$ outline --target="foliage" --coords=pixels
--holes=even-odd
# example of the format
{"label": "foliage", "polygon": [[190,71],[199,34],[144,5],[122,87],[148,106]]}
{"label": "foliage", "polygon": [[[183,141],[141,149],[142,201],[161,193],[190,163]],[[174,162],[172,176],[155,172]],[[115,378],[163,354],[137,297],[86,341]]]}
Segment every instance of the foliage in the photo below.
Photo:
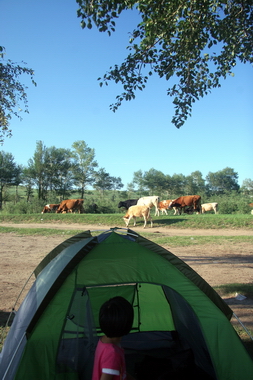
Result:
{"label": "foliage", "polygon": [[233,192],[227,192],[223,195],[214,197],[212,199],[213,201],[218,202],[218,210],[219,214],[250,214],[251,207],[250,209],[249,202],[250,198],[246,196],[235,191],[231,191]]}
{"label": "foliage", "polygon": [[104,196],[105,189],[106,190],[111,190],[113,185],[112,182],[112,178],[105,170],[105,168],[101,168],[96,172],[94,176],[95,178],[94,184],[94,188],[101,191]]}
{"label": "foliage", "polygon": [[[36,84],[33,78],[34,74],[33,70],[26,67],[23,67],[15,63],[10,60],[4,61],[4,47],[0,46],[0,95],[0,143],[2,143],[4,136],[10,137],[13,134],[10,128],[10,121],[13,115],[21,119],[20,112],[21,111],[20,104],[23,103],[24,105],[24,112],[28,112],[28,104],[26,91],[27,87],[22,84],[19,79],[22,74],[26,74],[30,76],[32,82],[36,87]],[[26,64],[23,61],[22,64]]]}
{"label": "foliage", "polygon": [[3,195],[5,190],[10,186],[17,186],[19,185],[21,181],[20,176],[21,168],[16,164],[14,160],[14,156],[10,153],[7,153],[3,151],[0,151],[0,211],[2,208],[2,203],[6,200]]}
{"label": "foliage", "polygon": [[238,179],[238,173],[235,172],[234,169],[228,167],[215,173],[213,173],[209,172],[206,178],[208,191],[213,194],[223,194],[227,191],[239,190]]}
{"label": "foliage", "polygon": [[62,199],[69,197],[74,186],[78,187],[83,199],[85,187],[93,181],[94,168],[98,165],[94,159],[95,155],[94,149],[89,148],[84,141],[75,141],[72,146],[74,150],[52,147],[47,148],[42,141],[37,141],[36,148],[33,158],[28,160],[28,167],[23,167],[23,183],[26,187],[27,191],[27,200],[30,200],[32,188],[36,186],[38,193],[38,198],[46,201],[50,198],[50,194],[54,193]]}
{"label": "foliage", "polygon": [[141,170],[134,172],[133,183],[137,188],[138,193],[142,193],[146,190],[151,195],[164,193],[165,196],[170,199],[176,198],[182,195],[198,194],[202,196],[206,195],[210,196],[214,195],[223,194],[230,191],[239,190],[238,179],[238,174],[232,168],[228,168],[213,173],[209,172],[206,178],[206,183],[200,171],[196,171],[187,176],[180,174],[166,175],[159,171],[153,168],[148,171],[144,172]]}
{"label": "foliage", "polygon": [[[169,175],[153,168],[146,171],[139,170],[133,173],[133,181],[127,186],[127,190],[121,191],[123,185],[120,177],[111,176],[104,168],[96,169],[98,165],[95,159],[95,151],[89,147],[84,141],[77,141],[72,144],[73,150],[53,147],[46,147],[42,141],[37,141],[33,157],[29,159],[27,167],[20,166],[15,163],[12,154],[0,151],[0,198],[4,203],[12,201],[16,203],[23,199],[30,203],[38,198],[43,203],[59,203],[62,199],[73,198],[80,198],[88,200],[87,207],[92,211],[94,202],[99,206],[101,212],[118,212],[117,205],[119,201],[134,198],[151,195],[159,195],[160,199],[174,199],[183,195],[200,194],[203,203],[214,202],[219,202],[219,209],[221,213],[250,213],[250,205],[252,198],[250,187],[252,180],[247,179],[247,192],[245,185],[241,190],[238,181],[238,174],[233,169],[228,167],[217,172],[209,172],[205,179],[201,172],[197,170],[188,175],[178,174]],[[109,208],[104,205],[108,198],[110,202]],[[22,195],[18,192],[22,188]]]}
{"label": "foliage", "polygon": [[28,202],[25,200],[20,200],[22,201],[18,202],[15,204],[12,202],[8,202],[5,206],[3,211],[3,215],[14,214],[12,215],[30,214],[28,215],[34,214],[41,213],[42,210],[44,205],[44,202],[40,200],[36,199],[32,201],[34,202]]}
{"label": "foliage", "polygon": [[253,180],[252,180],[248,178],[244,180],[242,184],[241,190],[244,194],[251,195],[253,196]]}
{"label": "foliage", "polygon": [[92,184],[94,180],[93,176],[94,172],[94,168],[98,166],[97,162],[95,160],[95,149],[89,148],[85,141],[77,141],[72,144],[73,151],[71,155],[73,160],[74,160],[73,165],[73,172],[74,184],[80,189],[81,195],[82,200],[84,196],[84,191],[87,185]]}
{"label": "foliage", "polygon": [[121,83],[124,89],[121,95],[116,96],[116,103],[110,106],[114,112],[121,104],[123,100],[127,101],[135,98],[136,91],[144,89],[149,77],[154,73],[171,82],[167,92],[172,98],[175,109],[175,114],[172,119],[172,123],[178,128],[182,126],[190,115],[195,101],[206,95],[213,89],[221,86],[221,79],[233,74],[233,69],[238,61],[242,63],[253,62],[252,48],[253,36],[252,1],[241,2],[237,1],[197,0],[188,1],[184,0],[168,1],[142,0],[138,2],[131,0],[106,0],[102,2],[97,0],[76,0],[79,6],[77,13],[81,20],[81,27],[91,29],[94,24],[102,32],[106,32],[110,35],[116,28],[115,21],[124,10],[138,10],[141,20],[131,34],[130,44],[127,48],[130,52],[122,64],[110,68],[103,78],[99,78],[101,86],[111,80]]}
{"label": "foliage", "polygon": [[28,164],[27,170],[27,174],[32,182],[32,184],[36,186],[38,190],[38,198],[41,199],[45,199],[46,197],[46,180],[47,158],[47,150],[42,141],[37,141],[36,144],[36,149],[33,158],[29,159]]}

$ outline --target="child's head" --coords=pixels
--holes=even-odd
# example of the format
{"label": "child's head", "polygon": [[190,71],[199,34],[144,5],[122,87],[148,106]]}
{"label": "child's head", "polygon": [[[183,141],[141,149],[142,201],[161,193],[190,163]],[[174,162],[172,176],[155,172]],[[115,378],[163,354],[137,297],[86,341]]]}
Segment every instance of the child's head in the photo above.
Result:
{"label": "child's head", "polygon": [[118,296],[113,298],[112,298],[107,301],[101,306],[99,315],[99,319],[100,327],[103,333],[109,338],[120,337],[129,333],[132,327],[134,314],[132,305],[123,297]]}

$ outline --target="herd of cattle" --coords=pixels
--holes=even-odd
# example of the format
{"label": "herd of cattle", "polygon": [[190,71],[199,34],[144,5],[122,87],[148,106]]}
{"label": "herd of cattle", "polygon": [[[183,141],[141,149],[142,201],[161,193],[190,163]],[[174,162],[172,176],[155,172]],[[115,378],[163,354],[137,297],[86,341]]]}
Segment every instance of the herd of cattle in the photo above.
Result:
{"label": "herd of cattle", "polygon": [[42,211],[42,214],[47,213],[55,212],[56,213],[66,213],[70,212],[70,213],[74,212],[83,213],[84,211],[83,205],[84,199],[66,199],[68,200],[64,200],[59,204],[49,204],[45,205]]}
{"label": "herd of cattle", "polygon": [[[150,209],[154,207],[155,209],[155,215],[159,216],[159,212],[165,213],[167,216],[167,209],[174,209],[174,215],[179,215],[183,212],[190,214],[194,212],[200,214],[209,211],[213,211],[216,215],[218,207],[218,203],[211,203],[201,204],[201,196],[197,195],[192,195],[188,196],[182,196],[173,200],[160,200],[159,196],[148,196],[137,199],[131,199],[124,201],[119,201],[118,208],[124,207],[127,211],[123,218],[128,228],[129,223],[132,218],[134,219],[134,227],[136,224],[136,217],[144,217],[144,229],[148,221],[150,218],[151,228],[153,224],[150,214]],[[42,211],[42,214],[50,212],[61,213],[72,213],[74,212],[83,213],[84,211],[83,205],[84,199],[68,199],[63,201],[59,204],[49,204],[45,205]]]}
{"label": "herd of cattle", "polygon": [[159,212],[165,213],[167,216],[167,209],[174,209],[174,215],[181,215],[182,211],[189,214],[195,212],[199,214],[204,213],[208,211],[213,211],[216,215],[218,208],[218,202],[211,203],[201,204],[201,196],[197,195],[192,195],[190,196],[182,196],[176,199],[172,200],[166,200],[160,201],[159,196],[149,196],[138,199],[132,199],[124,201],[119,202],[118,208],[124,207],[128,211],[123,218],[128,228],[129,223],[132,218],[134,219],[134,227],[136,224],[136,217],[144,217],[144,229],[148,221],[150,218],[151,228],[153,224],[150,214],[150,209],[155,206],[155,215],[159,216]]}

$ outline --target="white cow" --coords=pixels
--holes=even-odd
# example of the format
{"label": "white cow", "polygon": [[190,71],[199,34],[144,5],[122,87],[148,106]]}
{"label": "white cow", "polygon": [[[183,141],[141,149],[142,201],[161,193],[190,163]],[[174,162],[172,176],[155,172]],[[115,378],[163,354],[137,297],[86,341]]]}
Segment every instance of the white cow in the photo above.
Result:
{"label": "white cow", "polygon": [[144,219],[144,228],[146,227],[147,221],[149,218],[151,222],[151,227],[153,227],[153,224],[152,219],[150,215],[150,208],[146,206],[142,206],[134,205],[136,206],[131,206],[123,218],[124,222],[125,221],[127,228],[132,217],[134,220],[134,226],[136,226],[136,217],[143,217]]}
{"label": "white cow", "polygon": [[137,204],[138,205],[142,206],[146,206],[150,208],[155,207],[155,216],[158,215],[159,215],[158,205],[159,203],[159,196],[148,196],[140,198],[139,197]]}
{"label": "white cow", "polygon": [[210,203],[202,204],[201,207],[201,212],[204,213],[208,211],[214,211],[215,215],[217,213],[218,209],[218,203],[213,202],[215,203]]}

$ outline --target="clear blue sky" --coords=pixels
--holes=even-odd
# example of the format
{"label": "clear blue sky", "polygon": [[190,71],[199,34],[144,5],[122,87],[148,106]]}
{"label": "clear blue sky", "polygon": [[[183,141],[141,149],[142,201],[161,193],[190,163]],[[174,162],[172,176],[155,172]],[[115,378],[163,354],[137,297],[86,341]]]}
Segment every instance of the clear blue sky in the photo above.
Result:
{"label": "clear blue sky", "polygon": [[251,66],[239,64],[235,69],[235,77],[230,77],[222,83],[222,87],[216,90],[195,104],[191,118],[179,130],[170,122],[174,112],[172,101],[166,94],[168,83],[154,75],[144,91],[137,93],[135,101],[124,102],[115,114],[108,107],[122,91],[121,86],[113,83],[106,87],[100,88],[97,79],[116,63],[120,64],[127,54],[128,34],[136,24],[137,15],[130,11],[117,20],[116,31],[110,38],[106,33],[99,33],[95,28],[82,30],[76,14],[77,6],[75,0],[0,0],[0,44],[6,48],[6,58],[19,63],[23,61],[35,71],[36,88],[24,75],[20,80],[28,85],[29,114],[22,113],[23,121],[12,118],[11,125],[13,137],[5,140],[1,150],[12,153],[17,164],[27,165],[28,160],[33,157],[36,146],[36,141],[41,140],[47,147],[70,148],[74,141],[84,140],[90,148],[94,148],[99,168],[104,168],[111,176],[120,177],[125,187],[132,181],[134,172],[140,170],[147,171],[152,168],[169,175],[178,174],[189,175],[198,169],[204,177],[210,172],[216,172],[227,167],[233,168],[239,175],[239,185],[246,178],[253,179],[253,70]]}

